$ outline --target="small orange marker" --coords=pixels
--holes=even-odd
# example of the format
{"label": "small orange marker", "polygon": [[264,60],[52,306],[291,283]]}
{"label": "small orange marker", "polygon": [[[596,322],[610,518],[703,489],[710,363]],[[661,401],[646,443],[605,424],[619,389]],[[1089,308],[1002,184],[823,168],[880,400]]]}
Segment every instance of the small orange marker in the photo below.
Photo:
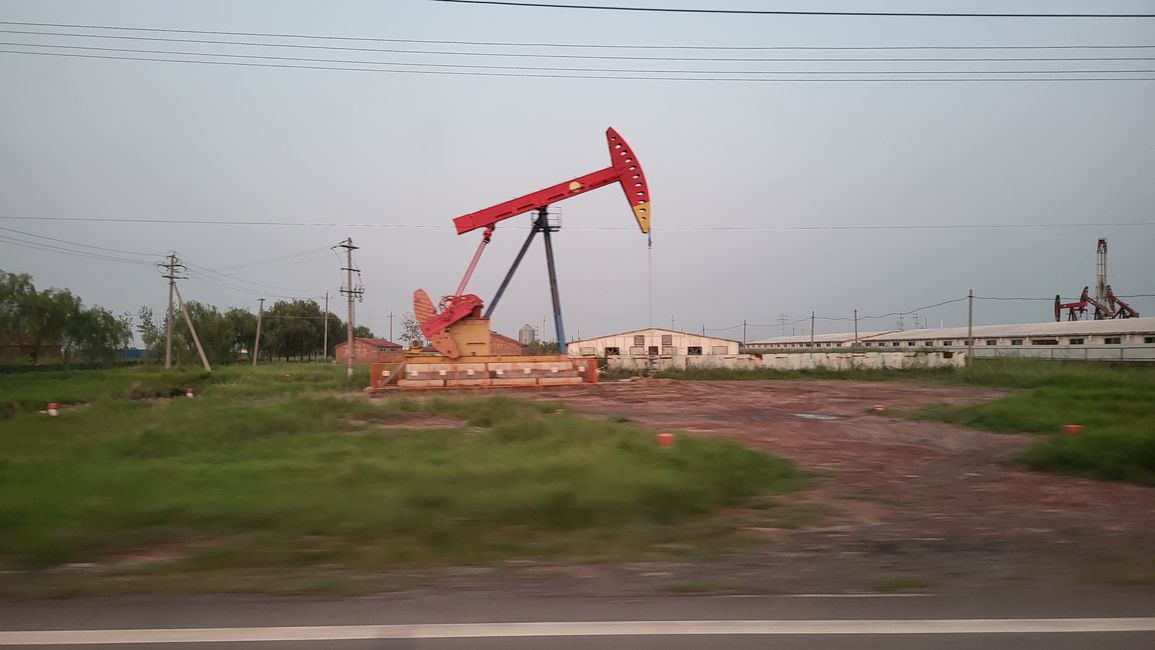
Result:
{"label": "small orange marker", "polygon": [[661,446],[667,448],[673,447],[675,442],[675,436],[671,433],[660,433],[656,435],[657,442]]}

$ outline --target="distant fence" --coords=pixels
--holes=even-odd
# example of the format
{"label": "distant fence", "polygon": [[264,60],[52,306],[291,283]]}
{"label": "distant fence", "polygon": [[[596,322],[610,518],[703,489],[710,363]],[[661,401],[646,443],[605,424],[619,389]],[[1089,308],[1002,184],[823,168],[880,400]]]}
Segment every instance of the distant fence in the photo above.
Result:
{"label": "distant fence", "polygon": [[619,356],[607,357],[608,368],[632,371],[650,370],[654,371],[683,370],[695,368],[722,368],[738,370],[750,370],[762,368],[787,371],[796,370],[836,370],[888,369],[964,367],[966,363],[966,351],[844,351],[830,351],[821,352],[764,352],[760,354],[715,355]]}
{"label": "distant fence", "polygon": [[986,358],[1025,358],[1070,361],[1119,362],[1155,362],[1155,347],[1149,345],[1145,346],[1102,345],[1084,346],[985,346],[975,344],[974,349],[975,359]]}

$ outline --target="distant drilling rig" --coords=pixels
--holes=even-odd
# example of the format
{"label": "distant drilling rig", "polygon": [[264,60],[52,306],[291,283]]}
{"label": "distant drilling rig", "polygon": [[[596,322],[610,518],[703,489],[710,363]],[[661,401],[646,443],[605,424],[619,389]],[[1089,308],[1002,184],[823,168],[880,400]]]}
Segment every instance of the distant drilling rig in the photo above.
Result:
{"label": "distant drilling rig", "polygon": [[1094,298],[1089,295],[1089,287],[1084,286],[1078,302],[1062,303],[1060,296],[1056,295],[1054,306],[1055,321],[1062,321],[1065,309],[1068,321],[1072,321],[1090,318],[1097,320],[1120,318],[1135,318],[1140,315],[1134,308],[1115,295],[1107,279],[1107,257],[1108,251],[1106,239],[1099,239],[1097,245],[1096,274],[1096,292]]}

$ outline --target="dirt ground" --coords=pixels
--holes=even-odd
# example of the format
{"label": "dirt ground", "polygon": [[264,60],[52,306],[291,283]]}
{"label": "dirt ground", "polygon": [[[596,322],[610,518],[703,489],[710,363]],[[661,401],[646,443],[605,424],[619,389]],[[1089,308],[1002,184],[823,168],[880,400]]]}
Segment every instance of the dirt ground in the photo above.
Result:
{"label": "dirt ground", "polygon": [[[813,488],[782,498],[821,506],[828,514],[813,526],[767,532],[766,541],[717,562],[650,564],[613,569],[574,569],[596,590],[631,589],[642,585],[672,591],[770,592],[879,590],[919,588],[1063,588],[1093,584],[1152,584],[1155,580],[1155,489],[1028,471],[1009,462],[1009,457],[1032,442],[1031,436],[993,434],[946,424],[889,417],[886,411],[911,409],[933,403],[967,404],[993,399],[1007,393],[982,388],[883,382],[821,381],[778,381],[690,382],[658,379],[617,382],[534,394],[536,398],[564,403],[581,414],[624,417],[655,431],[725,438],[793,460],[815,478]],[[886,410],[870,412],[879,403]]]}

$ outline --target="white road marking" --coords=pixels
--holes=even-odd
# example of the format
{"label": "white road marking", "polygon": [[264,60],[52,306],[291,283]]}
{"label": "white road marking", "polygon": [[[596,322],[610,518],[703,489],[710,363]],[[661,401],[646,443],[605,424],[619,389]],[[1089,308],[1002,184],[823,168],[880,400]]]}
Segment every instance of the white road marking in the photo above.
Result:
{"label": "white road marking", "polygon": [[1155,617],[1129,618],[1050,618],[883,620],[741,620],[533,622],[384,625],[152,629],[0,631],[0,646],[194,643],[324,641],[387,639],[425,639],[617,636],[756,635],[779,635],[1008,634],[1155,632]]}
{"label": "white road marking", "polygon": [[820,593],[803,593],[801,594],[788,594],[773,596],[779,598],[923,598],[934,597],[936,594],[924,593]]}

